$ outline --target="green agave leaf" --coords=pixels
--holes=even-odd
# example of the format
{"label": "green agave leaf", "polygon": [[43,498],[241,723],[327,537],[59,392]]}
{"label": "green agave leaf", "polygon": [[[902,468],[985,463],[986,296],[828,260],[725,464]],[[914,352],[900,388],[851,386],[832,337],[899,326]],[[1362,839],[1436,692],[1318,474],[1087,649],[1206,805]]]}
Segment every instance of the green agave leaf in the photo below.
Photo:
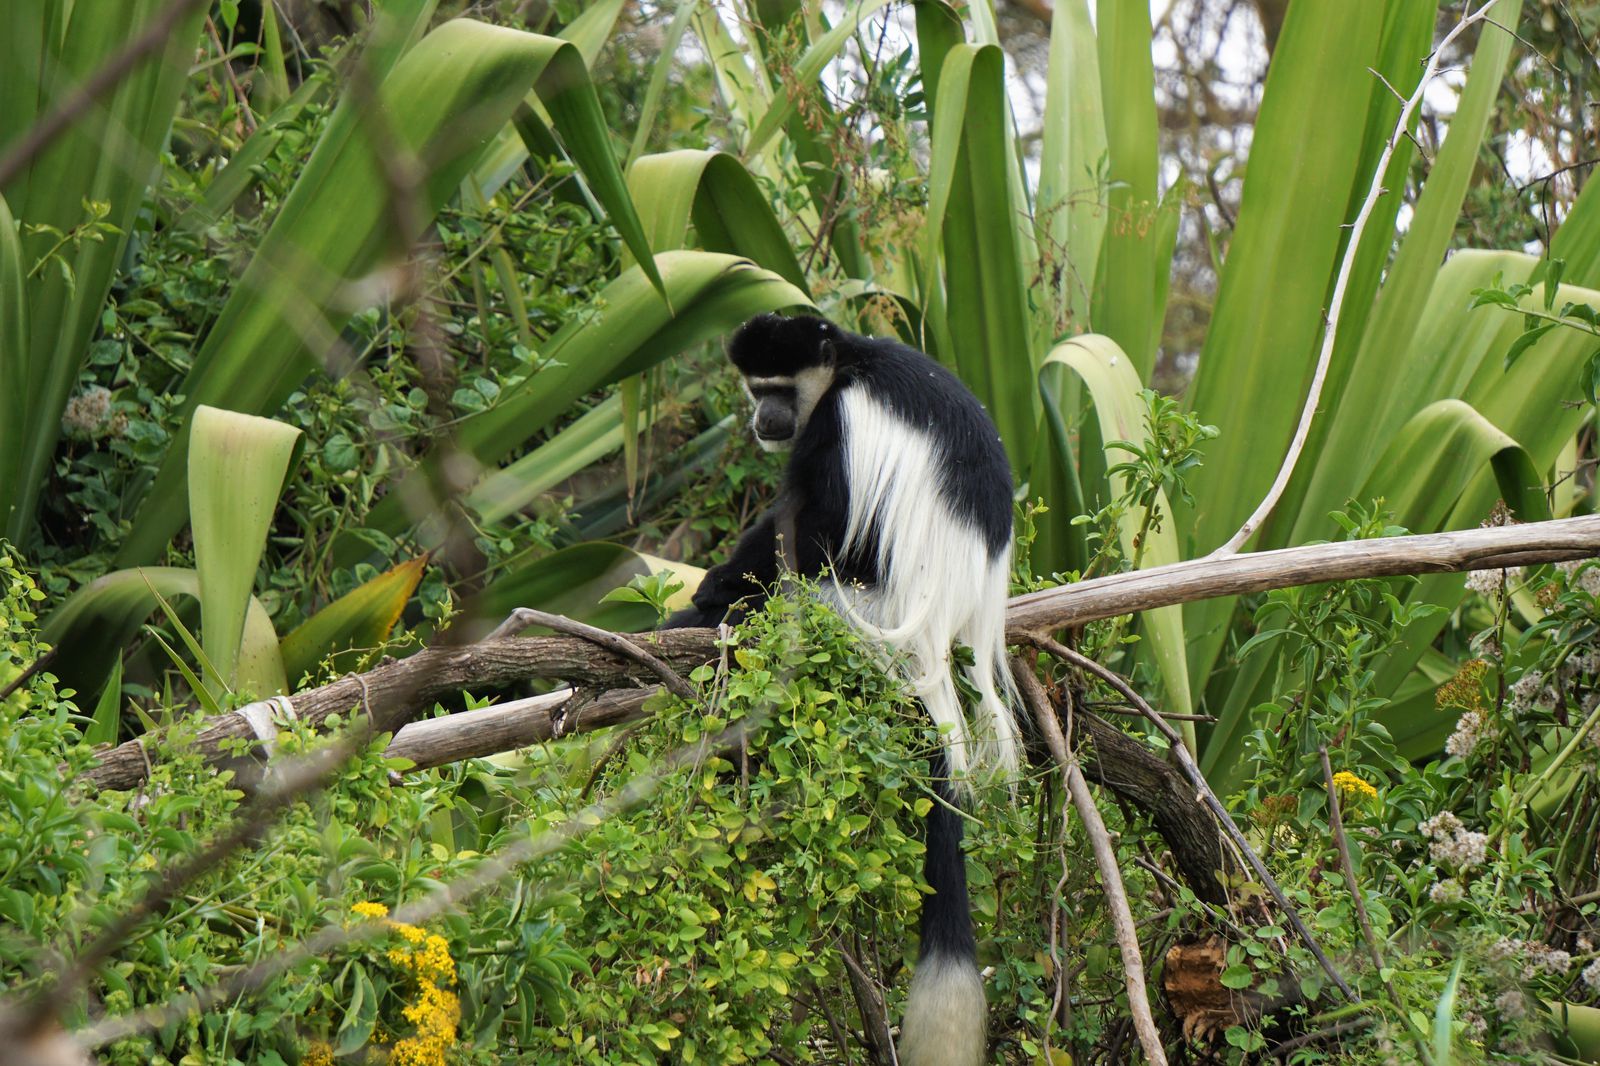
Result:
{"label": "green agave leaf", "polygon": [[[1101,442],[1127,441],[1143,445],[1149,442],[1145,405],[1140,395],[1142,384],[1127,355],[1108,337],[1086,334],[1056,347],[1047,358],[1046,365],[1063,365],[1081,377],[1092,400]],[[1173,711],[1187,715],[1192,707],[1181,608],[1174,606],[1143,612],[1142,627]],[[1179,554],[1173,514],[1163,492],[1156,503],[1163,521],[1159,530],[1149,530],[1140,561],[1143,569],[1178,562]],[[1134,558],[1134,539],[1146,520],[1146,508],[1134,507],[1120,520],[1119,533],[1125,555]],[[1109,478],[1111,496],[1118,497],[1126,490],[1123,475],[1111,474]],[[1127,453],[1107,447],[1105,452],[1108,465],[1124,460]],[[1193,722],[1183,722],[1185,738],[1192,751],[1195,747]],[[1040,389],[1052,388],[1058,379],[1040,374]]]}
{"label": "green agave leaf", "polygon": [[[1600,185],[1587,181],[1550,242],[1550,259],[1562,259],[1565,264],[1564,278],[1568,283],[1600,289]],[[1542,280],[1546,262],[1542,260],[1533,277],[1537,280]]]}
{"label": "green agave leaf", "polygon": [[[425,572],[428,556],[424,555],[409,560],[379,574],[321,609],[283,638],[279,646],[286,675],[296,683],[331,653],[352,649],[360,652],[379,647],[386,641]],[[335,670],[353,668],[355,655],[335,660]]]}
{"label": "green agave leaf", "polygon": [[1071,326],[1086,327],[1090,293],[1094,291],[1106,216],[1099,206],[1102,195],[1097,171],[1107,151],[1106,121],[1102,109],[1099,58],[1087,0],[1057,0],[1052,20],[1037,211],[1043,257],[1058,268],[1058,273],[1047,273],[1048,284],[1056,290],[1056,303],[1069,309]]}
{"label": "green agave leaf", "polygon": [[503,575],[464,608],[462,617],[451,628],[466,640],[478,639],[519,607],[529,607],[570,617],[613,631],[634,632],[656,625],[655,613],[649,606],[635,603],[600,601],[605,594],[626,584],[634,577],[668,570],[685,583],[672,605],[683,606],[704,573],[699,568],[658,559],[616,544],[597,542],[568,547]]}
{"label": "green agave leaf", "polygon": [[1563,1028],[1567,1037],[1571,1040],[1578,1055],[1589,1062],[1600,1061],[1600,1008],[1563,1002],[1559,1002],[1548,1007],[1555,1023]]}
{"label": "green agave leaf", "polygon": [[686,247],[689,224],[692,220],[700,246],[710,251],[743,256],[784,278],[803,291],[808,291],[803,270],[782,227],[759,187],[737,158],[722,152],[682,150],[642,157],[628,171],[628,184],[652,249],[662,252]]}
{"label": "green agave leaf", "polygon": [[[1159,288],[1163,296],[1170,262],[1159,262],[1160,205],[1157,192],[1157,129],[1149,6],[1120,0],[1098,0],[1097,19],[1101,96],[1109,157],[1106,229],[1093,291],[1093,329],[1111,337],[1133,361],[1133,368],[1141,379],[1147,379],[1153,367],[1165,310],[1154,302]],[[1165,208],[1171,214],[1176,202]]]}
{"label": "green agave leaf", "polygon": [[[1365,476],[1375,455],[1394,429],[1424,406],[1424,396],[1438,395],[1426,379],[1452,375],[1457,353],[1440,349],[1419,360],[1396,361],[1394,354],[1410,347],[1453,232],[1511,51],[1511,35],[1490,25],[1481,36],[1464,89],[1444,143],[1431,168],[1400,248],[1387,274],[1363,336],[1359,332],[1363,319],[1347,317],[1352,309],[1358,312],[1369,302],[1353,287],[1345,311],[1347,327],[1361,341],[1339,363],[1344,369],[1336,402],[1326,403],[1318,433],[1308,444],[1308,454],[1338,454],[1344,462],[1307,464],[1303,505],[1286,496],[1279,529],[1292,525],[1291,542],[1332,534],[1325,514],[1343,504],[1355,479]],[[1382,230],[1368,229],[1384,238],[1373,245],[1380,254],[1363,259],[1371,283],[1364,290],[1370,294],[1391,247],[1392,209]],[[1517,0],[1504,0],[1494,17],[1503,25],[1515,22]],[[1426,55],[1427,43],[1414,46],[1411,83],[1415,85],[1415,56]],[[1398,196],[1384,200],[1391,209],[1398,206]]]}
{"label": "green agave leaf", "polygon": [[567,542],[600,539],[616,535],[633,524],[637,513],[650,513],[678,495],[698,473],[721,455],[738,426],[739,416],[731,414],[653,465],[640,494],[629,498],[627,482],[618,477],[604,490],[589,498],[579,499],[569,516],[570,526],[562,533]]}
{"label": "green agave leaf", "polygon": [[267,535],[288,470],[302,435],[299,429],[276,421],[200,405],[192,417],[194,447],[189,452],[188,479],[196,568],[199,576],[204,657],[221,675],[207,678],[208,686],[218,681],[229,689],[236,687],[236,668],[247,610]]}
{"label": "green agave leaf", "polygon": [[[222,401],[239,411],[273,412],[317,364],[350,313],[350,294],[357,281],[406,248],[417,234],[397,233],[359,108],[347,97],[339,108],[258,251],[203,344],[183,389],[191,406]],[[400,60],[378,90],[387,115],[405,115],[408,121],[390,132],[415,154],[426,178],[417,192],[427,219],[453,194],[488,140],[507,123],[531,88],[555,120],[567,147],[628,246],[639,256],[646,279],[664,291],[610,145],[610,134],[577,48],[563,41],[460,19],[435,29]],[[126,561],[153,558],[181,525],[181,511],[170,504],[182,494],[180,465],[188,446],[187,426],[174,443],[119,558]]]}
{"label": "green agave leaf", "polygon": [[[171,601],[180,597],[200,601],[200,579],[196,571],[179,568],[151,567],[118,571],[102,577],[74,594],[45,620],[43,637],[58,650],[51,671],[87,699],[100,692],[127,642],[158,607],[157,594]],[[288,687],[271,618],[258,600],[250,598],[237,658],[237,690],[257,697],[285,693]]]}
{"label": "green agave leaf", "polygon": [[[0,465],[0,472],[14,469],[13,457],[20,451],[21,440],[8,433],[6,426],[17,432],[26,424],[28,408],[34,401],[29,389],[28,346],[29,342],[28,309],[24,279],[26,272],[16,225],[4,197],[0,195]],[[17,512],[22,503],[17,494],[0,489],[0,528],[15,536],[23,524]]]}
{"label": "green agave leaf", "polygon": [[1015,220],[1027,207],[1012,200],[1005,162],[1007,111],[1003,53],[996,46],[956,44],[943,57],[933,121],[925,259],[928,271],[922,303],[939,288],[932,269],[942,258],[945,292],[964,294],[943,310],[949,343],[940,350],[953,356],[953,367],[987,406],[998,427],[1015,470],[1031,457],[1038,402],[1031,342],[1033,326],[1026,302],[1028,268]]}
{"label": "green agave leaf", "polygon": [[[524,443],[590,391],[646,369],[694,345],[726,333],[756,313],[811,305],[805,294],[790,283],[739,258],[710,252],[667,252],[655,259],[672,303],[664,301],[637,266],[629,269],[601,292],[593,315],[578,315],[551,339],[543,354],[550,364],[515,388],[506,389],[495,407],[462,420],[456,446],[485,465],[495,463]],[[420,475],[381,502],[369,515],[369,526],[394,533],[412,523],[401,501],[428,491],[426,479]]]}
{"label": "green agave leaf", "polygon": [[[471,489],[463,501],[486,523],[492,523],[528,506],[541,495],[592,464],[624,447],[627,434],[622,418],[623,400],[621,393],[612,395],[556,434],[551,439],[507,466],[490,474]],[[692,383],[673,397],[679,403],[689,403],[698,398],[702,390],[698,383]],[[421,534],[422,542],[431,543],[426,534]]]}
{"label": "green agave leaf", "polygon": [[1400,525],[1418,533],[1441,529],[1467,487],[1486,466],[1492,471],[1499,493],[1516,512],[1528,520],[1550,517],[1542,488],[1544,479],[1522,446],[1464,401],[1440,400],[1420,410],[1396,434],[1355,497],[1359,502],[1382,498]]}
{"label": "green agave leaf", "polygon": [[[13,235],[20,250],[28,317],[0,325],[4,344],[24,343],[5,352],[7,393],[27,401],[0,422],[0,535],[26,546],[33,532],[39,500],[61,431],[61,418],[111,282],[154,172],[185,81],[204,12],[195,6],[179,20],[163,46],[137,64],[0,189],[15,219],[30,226],[51,226],[63,234],[90,219],[89,204],[103,205],[108,232],[58,248],[52,232],[36,231]],[[165,0],[128,0],[113,4],[74,4],[64,0],[32,0],[6,7],[6,27],[0,45],[0,153],[139,34],[170,6]],[[26,278],[35,263],[49,264]]]}
{"label": "green agave leaf", "polygon": [[122,684],[123,662],[119,653],[113,663],[112,669],[94,709],[89,727],[83,732],[84,741],[92,746],[97,746],[115,743],[119,735],[122,698]]}
{"label": "green agave leaf", "polygon": [[[1213,317],[1190,396],[1192,410],[1222,429],[1190,483],[1198,502],[1192,514],[1179,518],[1190,539],[1185,554],[1203,554],[1226,541],[1263,496],[1280,463],[1298,417],[1312,366],[1352,185],[1357,170],[1382,18],[1381,4],[1292,4],[1270,67],[1253,141],[1237,226],[1221,274]],[[1191,606],[1184,612],[1192,642],[1189,661],[1194,682],[1203,683],[1224,641],[1233,600],[1217,600]]]}

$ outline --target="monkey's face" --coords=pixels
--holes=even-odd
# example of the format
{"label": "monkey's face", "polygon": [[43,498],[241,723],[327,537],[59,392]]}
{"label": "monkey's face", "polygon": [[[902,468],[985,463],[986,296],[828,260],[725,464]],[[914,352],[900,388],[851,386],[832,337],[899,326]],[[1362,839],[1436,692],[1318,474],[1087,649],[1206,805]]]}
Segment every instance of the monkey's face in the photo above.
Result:
{"label": "monkey's face", "polygon": [[816,407],[833,383],[834,369],[831,363],[799,369],[794,375],[745,377],[745,388],[755,405],[751,426],[761,449],[771,452],[788,450],[803,432]]}
{"label": "monkey's face", "polygon": [[750,429],[755,432],[755,441],[765,451],[787,451],[803,433],[812,413],[834,382],[834,362],[829,360],[814,367],[806,367],[789,375],[767,376],[760,378],[749,376],[744,380],[744,389],[755,404],[755,415],[750,418]]}

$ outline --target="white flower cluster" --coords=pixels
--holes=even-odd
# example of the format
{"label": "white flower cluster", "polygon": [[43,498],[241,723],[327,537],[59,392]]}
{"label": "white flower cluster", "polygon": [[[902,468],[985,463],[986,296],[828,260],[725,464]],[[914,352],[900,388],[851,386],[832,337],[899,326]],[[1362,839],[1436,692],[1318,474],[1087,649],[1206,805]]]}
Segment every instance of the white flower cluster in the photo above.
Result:
{"label": "white flower cluster", "polygon": [[1466,581],[1466,588],[1481,595],[1499,597],[1502,593],[1502,589],[1520,581],[1523,571],[1520,566],[1504,569],[1473,570],[1469,572]]}
{"label": "white flower cluster", "polygon": [[[1589,644],[1583,646],[1565,659],[1561,667],[1562,676],[1569,679],[1581,676],[1592,676],[1600,674],[1600,646]],[[1595,573],[1600,573],[1598,568]]]}
{"label": "white flower cluster", "polygon": [[1514,714],[1523,714],[1536,707],[1547,709],[1555,706],[1560,700],[1560,693],[1554,685],[1547,684],[1545,675],[1539,671],[1529,670],[1518,681],[1511,685],[1508,691],[1508,708]]}
{"label": "white flower cluster", "polygon": [[1434,862],[1448,865],[1463,871],[1482,865],[1486,861],[1488,838],[1486,834],[1467,830],[1453,813],[1444,811],[1424,821],[1418,828],[1430,841],[1430,855]]}
{"label": "white flower cluster", "polygon": [[1592,990],[1600,994],[1600,958],[1596,958],[1582,971],[1581,980]]}
{"label": "white flower cluster", "polygon": [[1495,1000],[1494,1007],[1497,1014],[1502,1018],[1509,1021],[1521,1020],[1526,1014],[1526,1005],[1522,992],[1518,989],[1511,989],[1504,992]]}
{"label": "white flower cluster", "polygon": [[1592,596],[1600,597],[1600,564],[1592,560],[1578,560],[1556,564],[1558,570],[1569,577],[1569,586],[1573,584],[1572,577],[1576,574],[1575,586]]}
{"label": "white flower cluster", "polygon": [[1541,943],[1530,943],[1519,938],[1501,937],[1487,952],[1489,959],[1495,962],[1518,961],[1521,977],[1529,981],[1543,972],[1560,976],[1570,972],[1572,961],[1570,953]]}
{"label": "white flower cluster", "polygon": [[1482,715],[1475,711],[1466,711],[1461,716],[1453,733],[1447,740],[1445,746],[1446,753],[1463,759],[1467,758],[1484,738],[1488,731]]}
{"label": "white flower cluster", "polygon": [[1451,877],[1437,882],[1429,889],[1429,897],[1432,902],[1442,904],[1452,904],[1460,902],[1464,899],[1465,891],[1463,885]]}
{"label": "white flower cluster", "polygon": [[111,413],[112,393],[102,385],[92,385],[68,401],[62,413],[62,427],[70,437],[85,438],[96,436],[108,421]]}
{"label": "white flower cluster", "polygon": [[1553,948],[1543,944],[1535,944],[1527,947],[1527,960],[1523,970],[1524,979],[1530,979],[1540,972],[1544,972],[1557,975],[1565,975],[1571,969],[1571,955],[1567,951]]}

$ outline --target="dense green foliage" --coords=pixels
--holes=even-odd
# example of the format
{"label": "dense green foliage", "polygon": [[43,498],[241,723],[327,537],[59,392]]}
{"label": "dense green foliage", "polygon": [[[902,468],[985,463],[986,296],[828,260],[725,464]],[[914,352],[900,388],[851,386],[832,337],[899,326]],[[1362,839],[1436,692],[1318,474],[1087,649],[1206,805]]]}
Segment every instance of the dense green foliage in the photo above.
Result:
{"label": "dense green foliage", "polygon": [[[256,3],[207,4],[0,190],[0,538],[0,688],[39,667],[0,703],[0,985],[26,995],[247,809],[243,779],[204,765],[184,744],[204,714],[412,652],[451,625],[470,639],[520,604],[643,629],[770,501],[782,460],[754,448],[718,340],[752,312],[812,307],[853,328],[910,339],[957,371],[993,410],[1018,477],[1018,591],[1199,557],[1223,541],[1262,496],[1298,418],[1342,257],[1354,264],[1309,451],[1255,548],[1593,513],[1599,368],[1600,184],[1583,181],[1599,82],[1594,5],[1500,2],[1447,56],[1468,72],[1374,173],[1406,95],[1457,4],[1295,0],[1237,127],[1231,164],[1167,150],[1177,122],[1158,89],[1144,4],[1062,0],[1030,73],[1043,86],[1037,139],[1021,130],[1012,5],[744,3]],[[874,1027],[897,1020],[912,960],[931,736],[869,647],[811,597],[780,597],[739,632],[693,704],[662,699],[646,724],[421,772],[386,759],[378,740],[115,945],[61,1017],[78,1030],[244,976],[320,933],[350,933],[250,992],[102,1047],[105,1063],[871,1062]],[[1169,1049],[1192,1060],[1342,1062],[1600,1061],[1600,565],[1303,587],[1095,623],[1073,639],[1182,721],[1184,739],[1362,1003],[1347,1005],[1253,877],[1234,876],[1225,913],[1181,885],[1147,812],[1103,797]],[[1123,976],[1089,845],[1042,756],[1012,795],[985,796],[966,822],[995,1062],[1135,1061]],[[30,125],[166,5],[43,1],[0,16],[0,162]],[[1218,943],[1234,1013],[1198,1028],[1162,990],[1171,947]],[[102,741],[144,742],[155,772],[138,792],[89,794],[74,784]],[[541,857],[422,926],[397,917],[530,841]],[[1122,698],[1043,656],[1041,676],[1083,710],[1114,713]],[[1505,159],[1537,141],[1553,172],[1514,185]],[[1202,262],[1209,289],[1168,300],[1174,261]],[[1357,205],[1388,185],[1359,244],[1346,248]],[[278,455],[228,436],[251,425],[278,437]],[[248,494],[262,524],[219,537]],[[508,694],[465,691],[434,710],[453,713]],[[324,742],[294,728],[279,758]],[[1334,840],[1336,795],[1350,855]]]}

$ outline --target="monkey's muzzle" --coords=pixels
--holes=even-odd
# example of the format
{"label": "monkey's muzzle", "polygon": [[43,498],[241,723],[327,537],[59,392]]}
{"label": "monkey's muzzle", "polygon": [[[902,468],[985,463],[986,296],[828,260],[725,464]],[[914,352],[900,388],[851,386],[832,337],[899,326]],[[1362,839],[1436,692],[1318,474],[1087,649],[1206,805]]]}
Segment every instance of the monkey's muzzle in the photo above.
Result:
{"label": "monkey's muzzle", "polygon": [[794,409],[790,404],[778,399],[764,399],[758,404],[753,422],[753,429],[758,438],[768,443],[779,443],[788,441],[795,435],[796,421]]}

